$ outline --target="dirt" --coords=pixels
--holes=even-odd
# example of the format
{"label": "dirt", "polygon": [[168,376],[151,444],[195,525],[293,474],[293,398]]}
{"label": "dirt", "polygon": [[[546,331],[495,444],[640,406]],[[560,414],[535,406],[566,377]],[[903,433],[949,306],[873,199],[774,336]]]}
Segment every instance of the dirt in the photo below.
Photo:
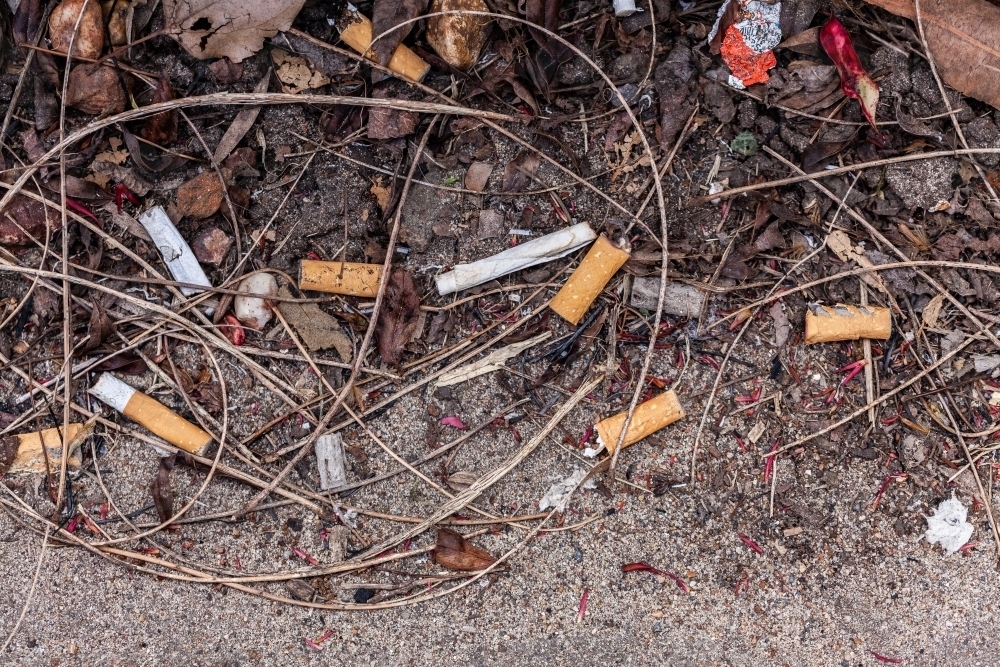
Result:
{"label": "dirt", "polygon": [[[653,44],[648,12],[609,24],[598,40],[591,20],[574,39],[608,74],[632,107],[660,163],[700,106],[664,179],[670,280],[709,293],[706,307],[689,318],[665,315],[647,375],[640,378],[653,318],[648,308],[628,308],[633,280],[660,276],[660,219],[655,197],[635,222],[633,213],[652,191],[644,149],[619,100],[579,57],[567,60],[544,91],[524,68],[513,72],[544,118],[505,127],[519,142],[472,117],[442,116],[428,138],[402,211],[393,265],[411,271],[425,311],[397,369],[370,350],[348,401],[365,427],[338,415],[330,426],[345,437],[349,491],[320,495],[315,457],[309,451],[284,482],[300,503],[273,493],[257,511],[239,515],[266,482],[289,462],[351,373],[334,349],[315,354],[319,379],[277,322],[247,336],[248,361],[203,346],[183,330],[144,332],[151,322],[126,296],[175,307],[175,298],[114,244],[69,227],[72,260],[137,282],[95,277],[118,292],[103,305],[119,326],[93,353],[101,356],[140,339],[135,375],[119,368],[119,377],[180,413],[228,436],[222,463],[263,480],[254,486],[178,463],[169,476],[178,525],[135,538],[160,524],[149,488],[162,463],[146,432],[84,393],[97,373],[81,374],[73,399],[124,429],[100,425],[68,487],[77,511],[59,520],[92,545],[111,538],[123,553],[105,554],[43,539],[43,522],[56,509],[41,476],[3,478],[0,520],[0,628],[11,635],[4,665],[419,665],[650,664],[695,665],[996,665],[996,552],[988,516],[996,464],[988,440],[965,436],[979,454],[985,498],[965,466],[966,456],[943,411],[950,408],[966,434],[994,428],[996,379],[974,370],[973,355],[996,352],[980,339],[939,371],[843,425],[837,421],[866,405],[865,372],[847,382],[845,367],[866,357],[860,341],[806,347],[801,338],[808,303],[896,303],[893,339],[871,342],[873,398],[891,392],[977,330],[950,302],[930,321],[933,288],[912,267],[884,273],[888,295],[847,276],[803,288],[755,310],[742,334],[743,311],[777,287],[794,288],[853,268],[820,246],[831,229],[844,229],[870,262],[898,261],[895,252],[808,182],[695,205],[699,197],[789,174],[763,146],[815,171],[944,147],[956,139],[937,85],[923,59],[856,37],[884,92],[878,118],[894,119],[896,106],[940,132],[940,141],[885,124],[881,147],[852,100],[824,124],[781,108],[810,56],[781,51],[772,87],[740,93],[719,82],[720,61],[703,45],[717,5],[698,4],[669,16],[657,1],[657,42]],[[228,187],[241,212],[236,228],[222,213],[177,223],[188,240],[214,229],[252,253],[244,270],[270,269],[294,285],[301,258],[382,263],[405,175],[430,116],[410,136],[377,140],[329,124],[341,110],[306,104],[265,106],[241,146],[252,162],[236,168]],[[989,263],[1000,247],[995,216],[1000,209],[967,159],[946,158],[900,163],[822,179],[909,258]],[[631,242],[632,259],[597,300],[597,333],[587,331],[564,364],[552,361],[576,328],[540,310],[584,252],[452,296],[438,297],[432,277],[458,263],[479,259],[577,222]],[[340,575],[310,576],[312,568],[350,560],[434,513],[447,498],[516,457],[582,383],[601,374],[602,382],[511,472],[444,523],[493,556],[509,556],[499,569],[450,593],[463,579],[434,563],[432,529],[392,547],[415,556]],[[18,399],[30,389],[24,375],[47,380],[61,372],[62,291],[36,288],[28,312],[0,329],[0,419],[32,417],[15,432],[50,427],[62,421],[62,404]],[[584,455],[596,421],[625,410],[640,379],[646,397],[673,387],[688,416],[621,452],[615,474],[600,474],[544,525],[528,518],[551,485],[596,464]],[[134,52],[133,67],[167,74],[178,96],[251,91],[272,64],[266,50],[244,61],[237,81],[222,85],[209,68],[162,35]],[[420,381],[481,346],[490,334],[551,331],[552,337],[492,373],[444,389]],[[924,540],[925,516],[953,494],[968,507],[975,532],[967,548],[951,557]],[[187,108],[173,151],[199,158],[224,135],[239,108]],[[987,273],[964,266],[926,268],[986,321],[995,323],[996,288]],[[358,353],[374,300],[307,294],[344,335]],[[155,185],[132,215],[158,203],[172,212],[182,183],[213,177],[210,164],[192,160],[174,171],[141,174]],[[334,80],[323,92],[370,95],[371,72],[341,55],[307,52]],[[989,107],[956,94],[950,100],[971,146],[992,147],[999,135]],[[534,113],[515,87],[494,80],[463,104],[514,115]],[[332,4],[304,9],[295,27],[333,42]],[[504,192],[505,170],[528,146],[544,157],[513,192]],[[74,344],[92,331],[87,307],[99,292],[77,287],[71,315]],[[166,276],[156,246],[108,224],[109,233]],[[11,314],[31,282],[10,272],[0,275],[3,316]],[[61,236],[48,255],[29,245],[12,255],[22,267],[56,269]],[[205,269],[214,286],[223,283],[242,258],[233,247]],[[166,355],[198,382],[190,405],[175,389]],[[36,87],[27,85],[16,110],[19,132],[33,126]],[[424,83],[440,91],[470,93],[460,79],[436,67]],[[494,166],[482,193],[460,191],[472,163]],[[797,26],[817,24],[817,2],[786,2]],[[190,577],[251,577],[257,595]],[[611,10],[599,2],[566,3],[574,19]],[[416,463],[469,430],[482,429],[446,455]],[[0,100],[8,104],[18,79],[11,69],[0,77]],[[29,140],[11,132],[12,153],[27,161]],[[843,100],[835,84],[826,105],[806,111],[825,114]],[[272,598],[352,608],[345,611],[298,606]],[[303,418],[288,406],[323,397]],[[443,595],[415,606],[404,597],[433,591]],[[642,561],[672,576],[621,568]],[[109,148],[110,127],[86,153]],[[91,119],[72,113],[70,131]]]}

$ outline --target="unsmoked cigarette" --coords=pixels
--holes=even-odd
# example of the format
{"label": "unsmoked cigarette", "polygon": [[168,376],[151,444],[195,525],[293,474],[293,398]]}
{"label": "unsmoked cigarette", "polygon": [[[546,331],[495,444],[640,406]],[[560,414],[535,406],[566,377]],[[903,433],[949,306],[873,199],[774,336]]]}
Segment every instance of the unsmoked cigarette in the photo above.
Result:
{"label": "unsmoked cigarette", "polygon": [[[669,390],[637,406],[635,410],[622,444],[623,447],[633,444],[684,417],[685,413],[674,391]],[[628,413],[626,411],[603,420],[596,425],[599,441],[613,454],[624,423]]]}
{"label": "unsmoked cigarette", "polygon": [[205,453],[212,440],[212,436],[201,428],[185,419],[154,399],[139,391],[108,373],[104,373],[88,392],[120,413],[139,424],[171,444],[187,452],[198,455]]}
{"label": "unsmoked cigarette", "polygon": [[330,261],[302,260],[300,270],[300,289],[352,296],[373,298],[377,296],[383,268],[382,264],[373,264]]}
{"label": "unsmoked cigarette", "polygon": [[[370,48],[373,36],[373,27],[371,21],[359,12],[350,17],[352,22],[341,31],[341,39],[350,47],[370,60],[374,60],[373,53]],[[421,81],[430,69],[430,65],[405,45],[400,44],[393,53],[388,65],[389,69],[413,81]]]}
{"label": "unsmoked cigarette", "polygon": [[[63,448],[63,427],[16,435],[18,442],[15,458],[10,468],[9,473],[42,472],[57,472],[61,467]],[[67,463],[68,468],[78,468],[81,460],[72,454],[79,444],[93,429],[93,424],[87,425],[72,422],[65,431],[69,456]]]}
{"label": "unsmoked cigarette", "polygon": [[587,223],[580,223],[515,246],[495,255],[471,263],[457,265],[450,271],[436,276],[435,281],[440,295],[445,295],[475,286],[526,268],[562,257],[593,241],[597,236]]}
{"label": "unsmoked cigarette", "polygon": [[891,315],[888,308],[869,306],[857,306],[839,304],[832,306],[810,305],[805,318],[805,344],[866,339],[889,339],[891,334]]}
{"label": "unsmoked cigarette", "polygon": [[612,243],[603,233],[595,242],[583,260],[550,303],[551,309],[572,324],[577,324],[612,277],[630,257],[629,253]]}

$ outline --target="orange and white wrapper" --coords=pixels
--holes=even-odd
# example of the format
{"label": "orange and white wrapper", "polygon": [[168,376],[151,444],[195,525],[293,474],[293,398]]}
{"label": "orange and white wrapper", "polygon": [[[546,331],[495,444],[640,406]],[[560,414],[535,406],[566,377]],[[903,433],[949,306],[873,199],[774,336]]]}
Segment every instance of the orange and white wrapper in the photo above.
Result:
{"label": "orange and white wrapper", "polygon": [[[623,447],[633,444],[683,418],[686,414],[673,390],[668,390],[645,402],[637,405],[622,444]],[[627,415],[627,410],[616,415],[603,420],[595,425],[598,435],[598,441],[613,455]]]}
{"label": "orange and white wrapper", "polygon": [[780,44],[782,36],[780,25],[781,2],[770,3],[763,0],[726,0],[719,9],[718,17],[708,37],[713,53],[721,53],[723,60],[730,70],[729,83],[732,87],[742,89],[755,84],[768,82],[769,78],[768,71],[777,64],[773,49]]}
{"label": "orange and white wrapper", "polygon": [[109,373],[104,373],[88,392],[125,416],[141,425],[167,442],[187,452],[198,455],[205,453],[213,439],[209,433],[174,412],[151,397],[123,382]]}

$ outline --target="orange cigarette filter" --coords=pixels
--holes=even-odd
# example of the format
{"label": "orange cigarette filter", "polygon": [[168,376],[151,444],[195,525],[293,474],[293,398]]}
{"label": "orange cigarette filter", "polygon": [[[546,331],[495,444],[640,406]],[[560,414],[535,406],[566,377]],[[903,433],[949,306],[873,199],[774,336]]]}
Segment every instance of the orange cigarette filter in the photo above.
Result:
{"label": "orange cigarette filter", "polygon": [[838,304],[833,306],[810,305],[805,318],[805,344],[866,339],[888,339],[891,334],[891,315],[888,308],[872,306],[858,306]]}
{"label": "orange cigarette filter", "polygon": [[577,325],[591,305],[613,276],[630,257],[629,252],[618,247],[602,234],[594,243],[583,260],[550,303],[551,309],[572,324]]}
{"label": "orange cigarette filter", "polygon": [[352,296],[373,298],[377,296],[383,268],[382,264],[374,264],[328,261],[302,260],[300,271],[300,289]]}
{"label": "orange cigarette filter", "polygon": [[[371,21],[362,14],[356,13],[351,18],[352,22],[341,31],[341,39],[356,52],[361,53],[370,60],[374,60],[370,47],[373,36],[373,27]],[[430,65],[405,45],[400,44],[394,52],[387,66],[391,70],[413,81],[421,81],[430,69]]]}
{"label": "orange cigarette filter", "polygon": [[[623,447],[633,444],[684,417],[686,413],[681,406],[674,390],[669,390],[637,406],[635,410],[622,444]],[[627,415],[627,410],[614,416],[601,421],[596,426],[599,438],[609,452],[613,454]]]}
{"label": "orange cigarette filter", "polygon": [[[15,457],[9,471],[11,473],[39,472],[56,472],[60,469],[63,449],[63,430],[61,427],[17,435],[17,448]],[[94,426],[77,423],[71,423],[65,431],[69,456],[66,463],[69,468],[77,468],[80,464],[80,458],[73,455],[73,451],[85,437],[92,432]]]}

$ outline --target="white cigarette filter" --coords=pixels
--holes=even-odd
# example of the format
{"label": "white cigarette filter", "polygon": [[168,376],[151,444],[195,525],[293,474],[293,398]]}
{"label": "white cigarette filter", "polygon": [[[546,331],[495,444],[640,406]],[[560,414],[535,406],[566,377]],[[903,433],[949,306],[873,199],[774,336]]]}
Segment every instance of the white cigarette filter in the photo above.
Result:
{"label": "white cigarette filter", "polygon": [[[179,282],[208,286],[212,286],[205,273],[190,247],[181,235],[161,206],[156,206],[142,213],[137,220],[145,229],[161,254],[172,276]],[[182,286],[179,291],[187,297],[204,290]]]}
{"label": "white cigarette filter", "polygon": [[[637,405],[622,443],[623,448],[639,441],[657,431],[683,418],[686,414],[673,390],[668,390],[643,403]],[[595,427],[598,433],[598,440],[613,454],[627,415],[627,410],[599,422]]]}
{"label": "white cigarette filter", "polygon": [[834,306],[822,306],[818,304],[810,304],[805,319],[805,344],[866,339],[888,339],[891,334],[891,314],[888,308],[872,306],[859,306],[838,304]]}
{"label": "white cigarette filter", "polygon": [[597,236],[587,223],[580,223],[511,248],[493,256],[470,263],[457,265],[450,271],[436,276],[435,280],[440,294],[445,295],[475,286],[526,268],[562,257],[593,241]]}
{"label": "white cigarette filter", "polygon": [[212,441],[212,436],[201,428],[185,419],[157,401],[120,380],[109,373],[104,373],[88,392],[128,418],[138,423],[167,442],[187,452],[198,455],[203,454]]}
{"label": "white cigarette filter", "polygon": [[629,252],[612,243],[603,233],[595,242],[577,268],[550,303],[551,309],[572,324],[577,324],[616,272],[630,257]]}

